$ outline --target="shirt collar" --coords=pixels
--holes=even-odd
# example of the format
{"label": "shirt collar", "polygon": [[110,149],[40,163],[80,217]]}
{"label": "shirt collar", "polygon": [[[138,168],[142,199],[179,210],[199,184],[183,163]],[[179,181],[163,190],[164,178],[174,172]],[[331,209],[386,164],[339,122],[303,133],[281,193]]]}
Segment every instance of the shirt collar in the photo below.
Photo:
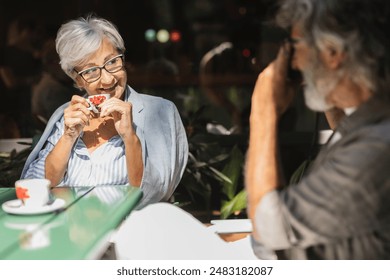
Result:
{"label": "shirt collar", "polygon": [[374,96],[357,108],[352,112],[341,120],[336,130],[343,135],[349,134],[348,133],[368,124],[377,122],[381,120],[386,117],[390,117],[390,105],[389,101],[379,96]]}
{"label": "shirt collar", "polygon": [[355,107],[349,107],[351,108],[346,108],[344,109],[344,113],[348,116],[352,114],[352,113],[356,111],[357,108]]}
{"label": "shirt collar", "polygon": [[144,106],[144,105],[141,98],[139,93],[138,93],[133,89],[129,86],[127,86],[125,92],[125,100],[132,103],[133,111],[134,112],[140,113],[143,110]]}

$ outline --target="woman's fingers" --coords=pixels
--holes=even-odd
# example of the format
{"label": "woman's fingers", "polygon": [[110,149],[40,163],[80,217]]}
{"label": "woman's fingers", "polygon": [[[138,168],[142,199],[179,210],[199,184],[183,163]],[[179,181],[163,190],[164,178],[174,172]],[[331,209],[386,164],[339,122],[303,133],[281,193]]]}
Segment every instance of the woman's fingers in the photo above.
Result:
{"label": "woman's fingers", "polygon": [[89,120],[91,116],[91,112],[88,109],[89,104],[82,96],[73,95],[70,104],[64,111],[64,116],[65,128],[70,131],[71,134],[77,133],[81,133],[83,127],[89,124]]}
{"label": "woman's fingers", "polygon": [[79,112],[78,111],[83,113],[88,116],[91,112],[85,104],[81,103],[75,103],[70,106],[71,110],[75,112]]}
{"label": "woman's fingers", "polygon": [[65,117],[81,117],[85,116],[88,120],[91,114],[91,113],[84,105],[80,103],[76,103],[71,105],[67,108],[64,111]]}
{"label": "woman's fingers", "polygon": [[128,102],[125,102],[119,99],[115,98],[112,98],[98,106],[102,109],[100,115],[101,117],[105,117],[110,115],[115,112],[119,113],[121,115],[130,115],[131,117],[132,108],[132,104]]}
{"label": "woman's fingers", "polygon": [[88,108],[89,107],[89,103],[88,102],[84,97],[77,95],[73,95],[71,99],[71,105],[78,104],[78,103],[82,104],[86,107]]}

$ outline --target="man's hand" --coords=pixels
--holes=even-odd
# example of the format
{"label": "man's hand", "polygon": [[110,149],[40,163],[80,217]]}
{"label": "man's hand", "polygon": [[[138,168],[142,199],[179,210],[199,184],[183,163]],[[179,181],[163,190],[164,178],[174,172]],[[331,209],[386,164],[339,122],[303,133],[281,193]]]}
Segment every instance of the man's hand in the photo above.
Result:
{"label": "man's hand", "polygon": [[288,80],[287,76],[289,65],[289,60],[291,51],[291,47],[289,43],[285,43],[280,49],[276,59],[266,68],[259,75],[252,96],[252,113],[271,113],[276,114],[278,118],[284,113],[291,104],[297,91],[293,82]]}

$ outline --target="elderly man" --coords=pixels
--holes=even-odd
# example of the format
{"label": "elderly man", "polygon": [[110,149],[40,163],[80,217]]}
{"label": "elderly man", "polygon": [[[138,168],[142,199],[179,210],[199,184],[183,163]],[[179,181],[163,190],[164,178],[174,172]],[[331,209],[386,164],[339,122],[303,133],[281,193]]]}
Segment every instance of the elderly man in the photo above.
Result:
{"label": "elderly man", "polygon": [[[250,138],[246,166],[246,185],[248,193],[248,212],[255,229],[253,242],[255,250],[267,248],[276,251],[279,258],[300,259],[390,259],[390,107],[389,103],[390,45],[387,32],[389,28],[389,5],[387,1],[359,0],[286,0],[281,4],[277,16],[278,23],[283,27],[291,28],[291,42],[282,47],[275,61],[260,74],[253,93],[250,120]],[[308,173],[298,184],[285,187],[279,161],[277,140],[278,136],[277,127],[279,118],[290,104],[296,91],[291,89],[292,82],[287,78],[289,58],[292,54],[292,67],[303,74],[305,100],[308,107],[317,111],[327,111],[333,108],[343,110],[346,116],[338,125],[333,136],[313,163]]]}

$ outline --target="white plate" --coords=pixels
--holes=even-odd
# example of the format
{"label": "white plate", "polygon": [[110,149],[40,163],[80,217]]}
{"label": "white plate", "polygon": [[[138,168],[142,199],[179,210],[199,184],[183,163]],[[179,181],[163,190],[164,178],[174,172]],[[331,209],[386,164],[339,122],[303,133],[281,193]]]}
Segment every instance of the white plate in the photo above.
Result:
{"label": "white plate", "polygon": [[212,220],[209,222],[213,225],[211,226],[210,227],[210,231],[211,230],[217,233],[248,233],[252,232],[252,225],[250,219],[226,219],[224,220]]}
{"label": "white plate", "polygon": [[47,213],[55,211],[60,209],[65,206],[65,202],[64,200],[60,198],[56,198],[54,202],[52,204],[43,206],[41,207],[34,208],[28,207],[23,206],[21,201],[18,199],[8,201],[3,203],[2,206],[3,211],[4,211],[11,214],[22,215],[34,215]]}

